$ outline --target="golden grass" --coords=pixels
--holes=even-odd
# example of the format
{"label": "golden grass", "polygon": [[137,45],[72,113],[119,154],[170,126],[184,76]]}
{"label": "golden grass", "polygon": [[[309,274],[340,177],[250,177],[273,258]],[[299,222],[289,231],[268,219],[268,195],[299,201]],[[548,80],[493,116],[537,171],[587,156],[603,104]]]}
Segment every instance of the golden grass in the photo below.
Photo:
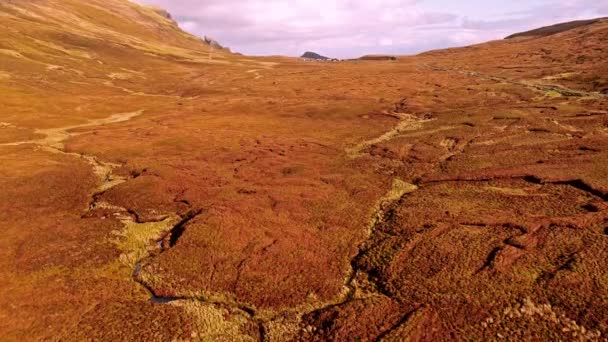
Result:
{"label": "golden grass", "polygon": [[258,340],[246,332],[247,330],[252,331],[251,326],[253,323],[247,315],[237,310],[229,310],[213,304],[208,304],[193,300],[186,300],[182,301],[177,301],[171,304],[182,308],[192,316],[196,332],[192,336],[193,341],[216,341],[221,342],[244,341],[256,341]]}
{"label": "golden grass", "polygon": [[[381,291],[380,284],[404,304],[423,302],[434,310],[469,309],[461,306],[479,302],[478,312],[493,304],[496,295],[512,298],[532,286],[550,262],[559,266],[558,257],[502,270],[512,276],[511,282],[494,283],[501,274],[472,276],[495,246],[519,253],[536,253],[533,245],[522,249],[502,246],[509,237],[510,227],[478,227],[473,215],[524,211],[529,208],[555,215],[578,213],[586,196],[580,193],[567,211],[548,202],[551,198],[530,187],[499,183],[476,187],[469,197],[454,201],[459,189],[449,186],[431,194],[423,194],[425,178],[496,177],[544,172],[557,180],[576,175],[591,184],[606,184],[603,138],[607,129],[599,114],[555,126],[548,118],[574,117],[604,108],[594,99],[540,96],[524,82],[559,72],[556,68],[528,68],[514,72],[496,67],[512,55],[513,48],[465,49],[400,59],[396,62],[301,63],[291,58],[248,58],[214,50],[211,60],[208,47],[155,12],[121,0],[52,0],[1,5],[0,21],[7,29],[0,39],[1,140],[21,147],[1,146],[0,151],[17,151],[2,161],[0,184],[6,191],[0,218],[9,229],[2,246],[3,279],[19,279],[9,284],[28,284],[28,269],[42,268],[29,274],[38,287],[4,287],[0,332],[14,333],[38,324],[42,329],[28,329],[28,336],[51,341],[62,328],[52,324],[62,318],[75,323],[93,307],[117,325],[148,320],[147,313],[183,307],[185,324],[196,322],[195,340],[250,340],[256,323],[238,307],[256,308],[256,318],[266,321],[268,339],[279,341],[300,334],[299,325],[306,314],[329,305],[342,315],[326,322],[308,321],[311,325],[327,326],[326,332],[365,329],[365,322],[349,309],[352,287],[342,286],[360,246],[368,247],[378,278],[362,276],[348,286]],[[132,278],[132,270],[189,207],[211,207],[204,224],[194,224],[171,251],[147,258],[138,278],[159,293],[196,298],[163,306],[149,303],[145,292]],[[439,322],[428,321],[424,311],[407,320],[396,339],[415,335],[417,326],[428,324],[430,332],[464,328],[474,318],[441,316]],[[125,206],[146,213],[170,213],[163,221],[139,224],[125,216]],[[575,139],[557,134],[526,134],[527,127],[547,127],[585,132]],[[592,276],[603,289],[607,283],[599,259],[588,258],[599,265],[576,280]],[[570,71],[602,74],[591,63],[580,65],[564,60]],[[129,316],[117,316],[99,303],[121,303]],[[448,71],[473,68],[493,77],[472,77]],[[586,87],[581,78],[569,75],[562,80],[574,89]],[[584,303],[579,293],[567,293],[565,303]],[[82,218],[82,207],[89,204],[95,194],[97,207]],[[450,66],[441,72],[423,68],[428,63]],[[474,296],[462,283],[477,280]],[[518,45],[517,50],[536,52],[539,46]],[[79,304],[60,309],[56,306],[76,298]],[[403,114],[390,111],[405,98]],[[595,241],[602,242],[602,228],[595,228]],[[160,319],[152,329],[168,331]],[[124,334],[135,339],[139,332],[124,329]],[[591,145],[592,150],[579,150],[578,142]],[[449,161],[445,159],[446,150],[457,150]],[[421,189],[408,182],[421,179]],[[397,213],[388,220],[385,214],[394,209]],[[434,121],[420,120],[430,112]],[[370,235],[377,228],[383,239]],[[495,203],[485,197],[511,201]],[[36,296],[36,304],[23,300]],[[24,159],[31,164],[11,164]],[[78,187],[78,180],[91,178]]]}
{"label": "golden grass", "polygon": [[394,178],[392,183],[391,188],[383,197],[376,202],[371,211],[371,219],[368,226],[368,234],[372,234],[376,226],[382,222],[388,209],[405,195],[418,190],[418,186],[404,181],[398,178]]}
{"label": "golden grass", "polygon": [[569,79],[577,75],[579,73],[573,72],[565,72],[567,73],[562,73],[554,75],[543,77],[544,80],[558,80]]}
{"label": "golden grass", "polygon": [[389,141],[401,135],[406,132],[418,130],[422,128],[424,123],[430,121],[428,120],[420,119],[410,114],[398,113],[392,114],[399,118],[399,121],[395,127],[382,135],[376,138],[362,142],[355,146],[347,148],[346,152],[349,157],[353,159],[360,157],[364,150],[374,145]]}
{"label": "golden grass", "polygon": [[122,231],[114,233],[117,237],[114,241],[118,248],[123,252],[120,257],[121,262],[132,269],[138,261],[148,255],[149,249],[154,247],[152,242],[161,238],[163,234],[170,230],[181,218],[174,216],[159,222],[141,223],[136,223],[129,217],[122,217],[121,221],[124,227]]}

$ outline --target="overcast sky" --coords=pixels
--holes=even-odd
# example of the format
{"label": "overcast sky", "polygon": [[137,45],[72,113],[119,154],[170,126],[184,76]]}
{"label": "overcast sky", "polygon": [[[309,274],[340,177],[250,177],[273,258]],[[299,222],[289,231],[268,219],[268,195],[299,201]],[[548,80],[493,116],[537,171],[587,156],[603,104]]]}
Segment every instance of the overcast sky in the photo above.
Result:
{"label": "overcast sky", "polygon": [[138,0],[167,9],[184,30],[200,36],[209,36],[235,51],[251,55],[280,55],[298,56],[308,50],[332,57],[347,58],[372,53],[410,54],[437,48],[466,45],[500,38],[513,33],[559,22],[608,16],[608,0],[392,0]]}

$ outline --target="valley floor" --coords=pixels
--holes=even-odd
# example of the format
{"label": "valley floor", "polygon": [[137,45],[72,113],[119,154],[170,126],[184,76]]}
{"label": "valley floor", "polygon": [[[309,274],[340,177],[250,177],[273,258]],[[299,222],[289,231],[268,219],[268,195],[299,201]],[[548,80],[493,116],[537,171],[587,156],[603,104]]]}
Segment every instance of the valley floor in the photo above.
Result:
{"label": "valley floor", "polygon": [[[337,63],[305,63],[289,58],[252,58],[224,53],[211,58],[205,51],[144,54],[136,47],[117,47],[94,61],[66,58],[65,65],[50,67],[54,55],[0,52],[0,109],[0,220],[3,230],[0,252],[0,333],[4,340],[319,340],[402,341],[529,339],[556,340],[604,340],[608,334],[608,102],[605,88],[608,72],[600,63],[608,34],[608,23],[599,23],[589,32],[569,32],[545,38],[490,43],[469,48],[439,51],[392,61],[353,61]],[[571,43],[584,34],[584,45]]]}

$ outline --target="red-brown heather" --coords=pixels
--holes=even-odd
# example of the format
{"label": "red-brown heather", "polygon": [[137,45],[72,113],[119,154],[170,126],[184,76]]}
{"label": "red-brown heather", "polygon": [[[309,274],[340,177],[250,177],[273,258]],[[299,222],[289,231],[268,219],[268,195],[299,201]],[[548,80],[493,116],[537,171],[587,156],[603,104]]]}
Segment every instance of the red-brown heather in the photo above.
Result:
{"label": "red-brown heather", "polygon": [[283,57],[249,57],[236,54],[182,32],[162,11],[121,0],[12,0],[0,2],[0,244],[0,340],[7,341],[155,340],[290,341],[592,340],[604,341],[608,331],[608,20],[599,20],[463,48],[434,51],[415,56],[332,62],[313,62]]}

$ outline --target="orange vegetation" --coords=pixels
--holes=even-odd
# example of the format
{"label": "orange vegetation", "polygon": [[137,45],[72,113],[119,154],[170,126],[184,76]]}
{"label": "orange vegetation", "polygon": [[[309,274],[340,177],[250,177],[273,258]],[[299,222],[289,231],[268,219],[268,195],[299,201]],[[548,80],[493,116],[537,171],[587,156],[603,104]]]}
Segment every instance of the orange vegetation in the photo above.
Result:
{"label": "orange vegetation", "polygon": [[121,0],[16,0],[0,2],[0,221],[3,225],[0,254],[0,334],[3,340],[397,340],[586,339],[599,340],[608,335],[608,116],[607,21],[600,21],[545,37],[527,37],[423,54],[391,61],[349,61],[337,63],[304,63],[294,58],[250,58],[219,50],[179,30],[162,12]]}

